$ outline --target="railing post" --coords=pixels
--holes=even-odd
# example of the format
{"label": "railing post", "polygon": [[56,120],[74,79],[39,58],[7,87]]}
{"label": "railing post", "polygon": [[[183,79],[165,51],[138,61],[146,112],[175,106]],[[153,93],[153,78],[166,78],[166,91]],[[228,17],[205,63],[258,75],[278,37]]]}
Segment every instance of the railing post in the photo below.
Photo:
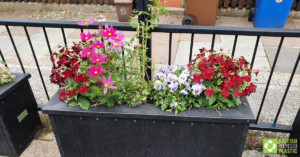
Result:
{"label": "railing post", "polygon": [[299,157],[300,155],[300,151],[299,153],[300,149],[300,109],[299,109],[295,119],[292,126],[293,128],[289,138],[292,139],[297,139],[297,154],[289,154],[288,157]]}
{"label": "railing post", "polygon": [[[150,9],[149,11],[148,8],[149,0],[138,0],[138,2],[137,7],[139,11],[143,11],[151,13]],[[151,43],[151,39],[147,39],[147,48],[148,48],[146,53],[147,57],[152,58],[151,48],[152,44]],[[145,21],[145,20],[150,18],[150,17],[144,14],[142,14],[138,16],[138,20],[139,22],[141,21]],[[152,73],[151,69],[147,68],[146,72],[146,76],[149,76],[147,77],[145,78],[151,80],[152,74]],[[147,64],[150,68],[152,65],[152,61],[148,61],[150,62],[147,62]]]}

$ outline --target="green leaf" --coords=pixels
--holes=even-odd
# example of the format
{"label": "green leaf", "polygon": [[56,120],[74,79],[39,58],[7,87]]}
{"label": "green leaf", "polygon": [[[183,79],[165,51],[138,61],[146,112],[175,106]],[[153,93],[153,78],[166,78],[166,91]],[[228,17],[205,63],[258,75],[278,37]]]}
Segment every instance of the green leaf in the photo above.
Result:
{"label": "green leaf", "polygon": [[213,103],[214,105],[214,103],[217,99],[216,93],[215,95],[214,93],[210,99],[209,97],[209,105],[210,107]]}
{"label": "green leaf", "polygon": [[109,98],[107,100],[107,106],[109,107],[113,107],[115,104],[113,100]]}
{"label": "green leaf", "polygon": [[168,106],[169,105],[165,103],[161,105],[161,107],[162,111],[166,110]]}
{"label": "green leaf", "polygon": [[179,114],[178,113],[178,110],[176,108],[175,110],[175,115]]}
{"label": "green leaf", "polygon": [[228,107],[234,107],[235,106],[233,102],[232,101],[228,101],[227,103]]}
{"label": "green leaf", "polygon": [[142,91],[142,94],[145,95],[149,95],[150,94],[148,90],[146,89]]}
{"label": "green leaf", "polygon": [[78,101],[80,102],[78,102],[81,108],[87,110],[89,109],[90,105],[90,101],[86,98],[82,96],[80,96]]}

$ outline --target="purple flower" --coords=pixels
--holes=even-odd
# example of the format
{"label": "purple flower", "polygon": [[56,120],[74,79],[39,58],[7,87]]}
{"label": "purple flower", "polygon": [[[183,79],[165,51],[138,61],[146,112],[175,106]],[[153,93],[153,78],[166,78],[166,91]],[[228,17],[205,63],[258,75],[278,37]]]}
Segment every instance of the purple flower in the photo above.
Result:
{"label": "purple flower", "polygon": [[168,73],[168,67],[163,67],[161,68],[157,71],[164,73],[164,74]]}
{"label": "purple flower", "polygon": [[176,91],[178,88],[178,83],[175,83],[173,82],[167,86],[170,88],[170,92],[172,93]]}
{"label": "purple flower", "polygon": [[180,91],[181,94],[186,95],[189,93],[184,89]]}
{"label": "purple flower", "polygon": [[164,73],[160,72],[158,73],[154,76],[156,79],[165,79],[166,77],[166,75]]}
{"label": "purple flower", "polygon": [[174,73],[175,71],[176,73],[177,67],[176,65],[172,65],[170,66],[169,67],[169,71]]}
{"label": "purple flower", "polygon": [[170,107],[176,107],[177,106],[177,102],[174,102],[170,104]]}
{"label": "purple flower", "polygon": [[167,77],[168,82],[173,82],[179,79],[178,78],[177,76],[173,74],[169,74]]}
{"label": "purple flower", "polygon": [[153,88],[157,90],[161,90],[162,88],[162,81],[161,83],[158,79],[155,83]]}
{"label": "purple flower", "polygon": [[201,84],[196,84],[192,86],[193,91],[192,92],[194,96],[196,96],[200,95],[205,88],[205,86]]}
{"label": "purple flower", "polygon": [[178,83],[179,82],[181,84],[185,84],[185,83],[187,80],[188,75],[182,73],[179,77]]}

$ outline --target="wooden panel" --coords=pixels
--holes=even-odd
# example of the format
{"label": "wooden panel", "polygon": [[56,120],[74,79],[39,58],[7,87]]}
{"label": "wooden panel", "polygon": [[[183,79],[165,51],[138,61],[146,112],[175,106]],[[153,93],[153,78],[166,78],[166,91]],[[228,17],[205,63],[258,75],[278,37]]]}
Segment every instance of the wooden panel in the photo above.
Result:
{"label": "wooden panel", "polygon": [[163,137],[164,157],[179,157],[181,153],[181,142],[182,138],[181,136],[182,122],[176,121],[164,121],[164,129],[163,133],[164,133]]}
{"label": "wooden panel", "polygon": [[182,127],[184,130],[182,140],[182,148],[181,146],[182,152],[181,156],[184,157],[184,156],[191,157],[199,157],[207,153],[200,149],[199,148],[200,145],[206,143],[202,143],[201,139],[202,131],[203,133],[202,123],[187,122],[183,122],[183,127]]}
{"label": "wooden panel", "polygon": [[253,0],[247,0],[246,5],[247,10],[248,9],[252,7]]}
{"label": "wooden panel", "polygon": [[91,0],[85,0],[85,3],[90,4],[91,4]]}
{"label": "wooden panel", "polygon": [[104,0],[97,0],[97,3],[103,5],[104,4]]}
{"label": "wooden panel", "polygon": [[127,119],[126,122],[126,128],[128,148],[128,156],[131,157],[143,157],[145,156],[146,148],[145,150],[146,145],[145,140],[145,127],[144,120],[137,119]]}
{"label": "wooden panel", "polygon": [[77,140],[72,123],[72,121],[71,117],[67,116],[62,116],[56,115],[58,116],[54,116],[55,121],[57,128],[59,136],[63,149],[65,157],[80,157],[80,153],[79,146]]}
{"label": "wooden panel", "polygon": [[104,3],[108,5],[109,3],[110,5],[110,0],[104,0]]}
{"label": "wooden panel", "polygon": [[92,5],[93,4],[97,4],[97,0],[91,0]]}
{"label": "wooden panel", "polygon": [[110,4],[113,5],[114,5],[114,0],[110,0]]}
{"label": "wooden panel", "polygon": [[112,153],[112,157],[126,157],[128,156],[127,147],[128,146],[127,144],[126,127],[126,120],[124,119],[108,119],[109,136],[110,140],[111,147]]}
{"label": "wooden panel", "polygon": [[219,8],[222,8],[223,6],[224,0],[220,0],[219,4]]}
{"label": "wooden panel", "polygon": [[65,4],[66,2],[66,0],[60,0],[60,3]]}
{"label": "wooden panel", "polygon": [[293,4],[291,8],[291,10],[295,9],[297,6],[297,0],[294,0]]}
{"label": "wooden panel", "polygon": [[299,0],[296,8],[296,11],[299,11],[300,9],[300,2]]}
{"label": "wooden panel", "polygon": [[44,3],[47,3],[47,0],[40,0]]}
{"label": "wooden panel", "polygon": [[79,0],[80,3],[83,4],[85,3],[85,0]]}
{"label": "wooden panel", "polygon": [[239,0],[238,4],[238,8],[241,9],[243,8],[245,4],[245,0]]}
{"label": "wooden panel", "polygon": [[145,129],[147,138],[146,139],[147,143],[147,147],[146,151],[147,157],[163,157],[163,137],[164,139],[163,121],[147,120],[145,122]]}
{"label": "wooden panel", "polygon": [[228,8],[229,6],[229,4],[230,0],[224,0],[224,6],[223,4],[224,8]]}
{"label": "wooden panel", "polygon": [[74,128],[78,143],[79,149],[80,149],[81,157],[91,157],[96,156],[95,149],[97,149],[97,147],[94,147],[93,143],[93,139],[94,140],[92,136],[89,122],[89,118],[85,117],[79,117],[76,116],[72,117],[72,120]]}
{"label": "wooden panel", "polygon": [[60,2],[60,0],[55,0],[55,1],[58,5]]}
{"label": "wooden panel", "polygon": [[93,138],[94,146],[96,146],[96,156],[103,157],[111,157],[111,151],[109,138],[109,134],[107,120],[108,119],[104,118],[90,117],[89,121]]}
{"label": "wooden panel", "polygon": [[52,0],[46,0],[49,2],[47,3],[52,3],[54,1]]}
{"label": "wooden panel", "polygon": [[231,4],[231,8],[236,8],[237,6],[237,0],[232,0]]}

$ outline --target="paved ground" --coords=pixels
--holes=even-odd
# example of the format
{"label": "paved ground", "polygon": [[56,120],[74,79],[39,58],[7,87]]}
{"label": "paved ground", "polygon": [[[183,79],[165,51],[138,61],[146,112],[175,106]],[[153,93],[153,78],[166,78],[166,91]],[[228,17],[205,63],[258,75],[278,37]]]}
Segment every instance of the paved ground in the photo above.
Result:
{"label": "paved ground", "polygon": [[[262,112],[260,122],[264,122],[268,123],[273,120],[280,103],[282,97],[297,56],[300,51],[300,39],[294,38],[286,38],[276,66]],[[254,69],[260,70],[257,83],[257,92],[248,98],[249,102],[254,113],[256,115],[259,107],[269,74],[279,42],[280,38],[261,37],[254,66]],[[22,27],[10,27],[12,33],[26,71],[32,75],[30,82],[36,98],[39,104],[45,104],[47,101],[33,57],[26,36]],[[58,87],[50,83],[49,78],[51,67],[48,48],[46,44],[42,28],[28,28],[35,52],[50,96],[54,94]],[[0,14],[0,18],[40,19],[53,20],[80,20],[85,19],[91,16],[98,17],[100,13],[88,13],[90,14],[70,12],[5,12]],[[300,88],[300,69],[298,66],[297,74],[294,79],[288,94],[278,121],[281,124],[291,125],[296,114],[299,108],[300,96],[299,98]],[[41,156],[60,156],[52,132],[47,133],[45,130],[41,135],[37,137],[23,154],[22,157]],[[171,59],[173,64],[187,64],[191,34],[173,34]],[[153,40],[153,55],[155,64],[159,66],[166,65],[168,61],[169,41],[169,34],[165,33],[153,33],[152,42]],[[6,27],[0,26],[0,48],[3,53],[11,71],[16,72],[21,72],[19,64],[5,28]],[[256,38],[255,37],[239,36],[235,56],[243,55],[249,60],[251,60]],[[252,23],[248,22],[246,18],[219,17],[216,26],[249,27],[253,27]],[[247,148],[254,149],[261,147],[254,144],[258,143],[262,143],[262,137],[273,137],[282,138],[288,136],[285,134],[270,134],[259,132],[259,134],[252,132],[253,136],[248,137]],[[60,29],[47,28],[47,32],[52,50],[57,50],[57,45],[64,45]],[[204,47],[210,48],[212,35],[202,35],[196,34],[194,40],[193,54],[197,53],[198,49]],[[222,48],[231,52],[234,38],[234,36],[220,35],[216,35],[216,41],[215,48]],[[81,31],[72,29],[65,29],[68,45],[77,40]],[[181,24],[182,17],[178,16],[171,16],[169,17],[161,17],[160,23],[169,24]],[[289,19],[285,28],[296,29],[300,29],[300,20],[293,20]],[[253,150],[251,151],[245,151],[243,156],[263,156],[259,151]],[[107,21],[116,21],[116,14],[103,14],[107,16]],[[132,36],[133,32],[124,32],[128,37]],[[257,138],[251,138],[255,135],[257,135]],[[45,115],[40,115],[45,119]]]}

